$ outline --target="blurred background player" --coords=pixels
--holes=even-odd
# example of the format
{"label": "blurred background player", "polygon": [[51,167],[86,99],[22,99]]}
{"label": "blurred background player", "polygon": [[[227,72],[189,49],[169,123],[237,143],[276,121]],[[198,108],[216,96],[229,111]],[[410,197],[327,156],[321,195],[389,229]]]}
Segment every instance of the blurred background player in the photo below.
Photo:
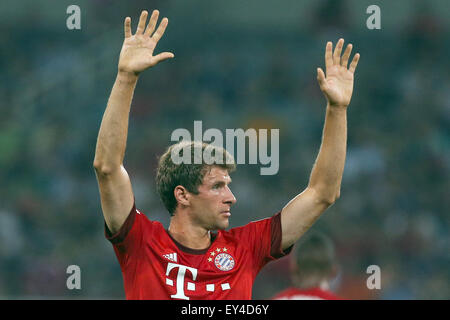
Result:
{"label": "blurred background player", "polygon": [[338,268],[336,260],[334,246],[330,238],[321,233],[316,232],[312,232],[307,234],[303,240],[301,240],[294,250],[291,262],[291,268],[292,286],[275,295],[272,299],[277,300],[340,300],[340,298],[330,291],[330,283],[336,276]]}

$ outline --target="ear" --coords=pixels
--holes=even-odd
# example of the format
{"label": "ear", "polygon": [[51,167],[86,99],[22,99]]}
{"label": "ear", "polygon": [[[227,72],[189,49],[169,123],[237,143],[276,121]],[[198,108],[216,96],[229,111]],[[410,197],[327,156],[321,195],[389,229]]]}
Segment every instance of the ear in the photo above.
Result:
{"label": "ear", "polygon": [[190,204],[190,194],[186,188],[180,185],[179,185],[174,188],[174,196],[178,203],[181,205],[185,206],[189,206]]}

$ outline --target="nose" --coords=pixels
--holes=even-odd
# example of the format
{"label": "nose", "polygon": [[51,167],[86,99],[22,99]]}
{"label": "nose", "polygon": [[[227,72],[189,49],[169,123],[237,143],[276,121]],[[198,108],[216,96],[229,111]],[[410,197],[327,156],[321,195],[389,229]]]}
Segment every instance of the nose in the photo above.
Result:
{"label": "nose", "polygon": [[235,204],[237,200],[236,199],[234,195],[231,191],[229,187],[227,185],[226,190],[227,190],[226,192],[226,196],[224,200],[225,203],[229,203],[231,205]]}

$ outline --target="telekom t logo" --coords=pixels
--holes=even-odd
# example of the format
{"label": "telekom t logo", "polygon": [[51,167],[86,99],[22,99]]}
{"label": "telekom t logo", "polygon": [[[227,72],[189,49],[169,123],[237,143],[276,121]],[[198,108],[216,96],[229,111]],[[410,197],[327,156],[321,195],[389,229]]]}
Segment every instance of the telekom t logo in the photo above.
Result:
{"label": "telekom t logo", "polygon": [[[171,298],[189,300],[189,297],[186,296],[184,290],[184,281],[186,270],[189,270],[192,275],[192,280],[195,281],[197,276],[197,269],[178,264],[174,263],[168,263],[166,274],[167,278],[169,276],[170,272],[173,268],[178,268],[178,272],[176,281],[176,285],[177,291],[175,295],[171,295]],[[192,282],[187,282],[187,290],[195,291],[195,284]],[[173,280],[166,278],[166,284],[172,286],[173,286]]]}

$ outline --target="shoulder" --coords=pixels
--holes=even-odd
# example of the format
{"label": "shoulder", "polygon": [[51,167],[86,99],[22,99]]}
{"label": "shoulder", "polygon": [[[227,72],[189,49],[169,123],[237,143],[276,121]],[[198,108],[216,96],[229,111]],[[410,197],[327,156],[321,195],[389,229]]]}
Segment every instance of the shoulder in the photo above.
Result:
{"label": "shoulder", "polygon": [[164,227],[160,222],[151,220],[148,218],[144,212],[136,208],[136,205],[134,204],[127,218],[119,230],[113,235],[108,228],[105,222],[105,235],[108,240],[114,244],[122,243],[125,239],[130,238],[134,238],[138,237],[143,234],[150,235],[156,232],[160,232],[164,231]]}
{"label": "shoulder", "polygon": [[273,220],[276,219],[276,215],[270,217],[264,218],[257,220],[252,221],[244,225],[230,229],[227,231],[222,231],[231,234],[238,235],[244,232],[255,231],[262,229],[265,227],[271,226]]}
{"label": "shoulder", "polygon": [[252,221],[244,225],[232,228],[228,230],[218,230],[218,237],[221,238],[227,242],[235,243],[247,248],[253,252],[257,248],[271,248],[271,243],[273,223],[272,224],[273,217],[268,217],[260,220]]}
{"label": "shoulder", "polygon": [[140,224],[145,228],[150,228],[158,232],[163,232],[166,230],[165,229],[161,222],[154,220],[149,219],[146,214],[142,211],[136,208],[135,213],[135,218],[138,222]]}
{"label": "shoulder", "polygon": [[267,241],[271,242],[271,240],[277,240],[278,236],[281,235],[281,224],[280,211],[274,215],[270,217],[265,218],[258,220],[252,221],[242,226],[237,227],[227,230],[228,231],[222,230],[218,232],[225,238],[232,238],[249,243],[258,242],[267,245]]}
{"label": "shoulder", "polygon": [[[225,237],[232,237],[244,240],[257,241],[266,241],[277,240],[279,237],[281,242],[281,225],[280,211],[272,216],[258,220],[252,221],[245,225],[233,228],[227,231],[221,231]],[[274,244],[278,245],[277,243]]]}

